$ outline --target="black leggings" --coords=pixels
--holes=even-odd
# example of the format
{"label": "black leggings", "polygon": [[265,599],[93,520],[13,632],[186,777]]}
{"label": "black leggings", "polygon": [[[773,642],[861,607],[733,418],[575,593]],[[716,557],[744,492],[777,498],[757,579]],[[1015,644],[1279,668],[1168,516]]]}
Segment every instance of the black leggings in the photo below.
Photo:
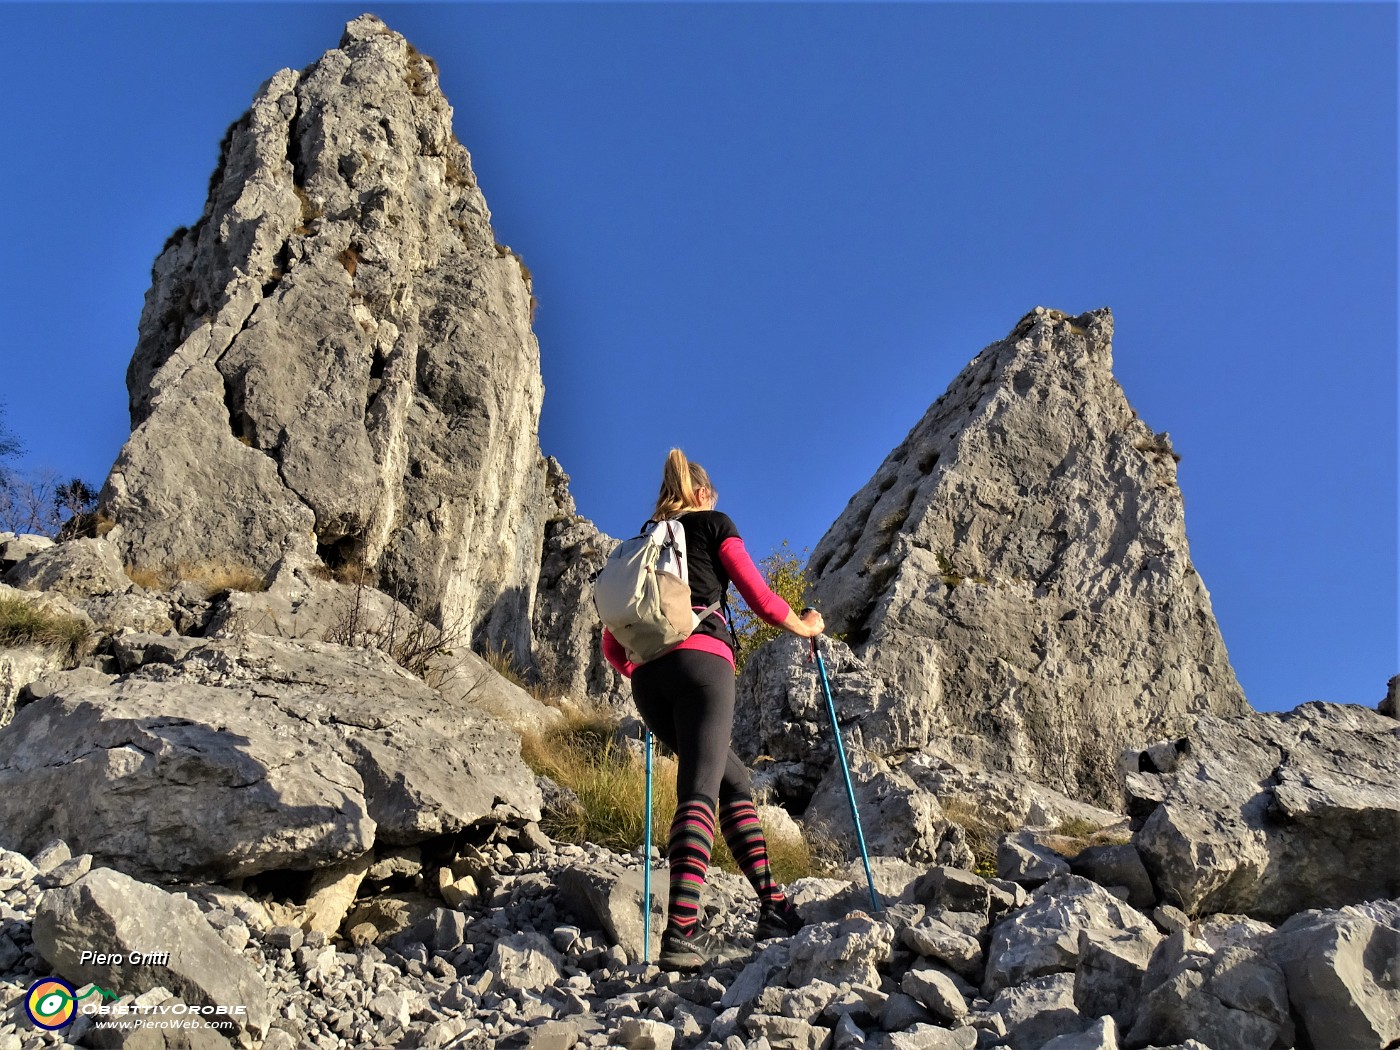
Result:
{"label": "black leggings", "polygon": [[748,770],[730,747],[735,699],[735,679],[733,665],[717,654],[693,650],[676,650],[636,668],[631,678],[632,694],[640,715],[653,734],[678,756],[677,797],[681,802],[701,795],[713,803],[752,798],[752,786]]}

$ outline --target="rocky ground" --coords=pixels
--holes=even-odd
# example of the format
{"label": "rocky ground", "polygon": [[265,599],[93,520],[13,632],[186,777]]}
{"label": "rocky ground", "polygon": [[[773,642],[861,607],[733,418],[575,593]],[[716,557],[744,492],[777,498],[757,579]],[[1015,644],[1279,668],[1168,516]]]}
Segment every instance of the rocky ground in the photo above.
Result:
{"label": "rocky ground", "polygon": [[[1400,901],[1302,913],[1278,927],[1244,917],[1216,915],[1195,921],[1168,905],[1144,913],[1087,878],[1025,836],[1003,849],[1003,867],[1020,880],[985,880],[960,869],[877,862],[883,911],[870,915],[863,882],[805,879],[792,888],[811,924],[791,939],[752,944],[753,900],[742,880],[721,873],[711,884],[709,919],[731,941],[753,947],[749,959],[683,976],[640,964],[640,862],[599,848],[555,845],[532,831],[484,846],[492,868],[479,897],[439,906],[382,946],[276,924],[275,907],[220,885],[188,887],[182,898],[50,847],[32,862],[13,852],[0,853],[4,927],[0,939],[0,986],[7,1008],[0,1050],[26,1050],[46,1046],[225,1046],[222,1036],[202,1030],[180,1043],[153,1029],[124,1038],[83,1016],[63,1034],[37,1032],[19,1016],[26,988],[55,971],[125,993],[120,1003],[243,1001],[250,1009],[237,1042],[262,1047],[522,1047],[545,1050],[608,1046],[750,1050],[841,1048],[1071,1050],[1158,1046],[1216,1050],[1391,1047],[1400,1037],[1400,994],[1396,988]],[[72,956],[107,930],[103,947],[121,952],[188,947],[203,936],[203,968],[144,972],[127,965],[86,972]]]}

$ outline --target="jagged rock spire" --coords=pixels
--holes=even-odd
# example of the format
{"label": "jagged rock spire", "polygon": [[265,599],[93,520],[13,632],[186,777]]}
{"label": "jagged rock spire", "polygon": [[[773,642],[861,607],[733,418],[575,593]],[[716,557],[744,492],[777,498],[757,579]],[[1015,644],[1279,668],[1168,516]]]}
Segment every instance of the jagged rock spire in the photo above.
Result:
{"label": "jagged rock spire", "polygon": [[425,611],[528,655],[530,602],[540,562],[546,478],[536,436],[543,392],[532,322],[531,276],[517,257],[496,242],[466,149],[455,139],[434,63],[376,18],[367,14],[348,24],[340,46],[303,71],[282,70],[261,87],[250,110],[228,130],[203,214],[192,228],[177,231],[156,261],[128,376],[133,430],[105,486],[102,505],[121,527],[114,535],[130,563],[159,570],[220,559],[265,570],[289,548],[317,554],[330,566],[363,563],[376,583]]}
{"label": "jagged rock spire", "polygon": [[1170,734],[1195,713],[1235,714],[1247,710],[1211,609],[1209,596],[1189,556],[1175,454],[1166,433],[1155,434],[1137,417],[1112,373],[1112,314],[1106,309],[1073,318],[1039,307],[970,363],[852,500],[814,550],[810,563],[814,597],[834,631],[846,632],[850,645],[928,717],[928,741],[899,741],[900,746],[934,743],[987,768],[1017,771],[1080,796],[1107,801],[1117,797],[1116,755],[1129,741]]}

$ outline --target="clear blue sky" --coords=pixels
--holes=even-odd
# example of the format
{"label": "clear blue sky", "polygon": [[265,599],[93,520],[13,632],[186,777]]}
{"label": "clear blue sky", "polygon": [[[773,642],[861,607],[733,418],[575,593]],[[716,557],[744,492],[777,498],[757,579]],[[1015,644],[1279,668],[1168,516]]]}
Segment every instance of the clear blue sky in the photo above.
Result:
{"label": "clear blue sky", "polygon": [[[463,5],[227,4],[6,4],[4,235],[1,255],[0,398],[33,466],[101,482],[128,431],[124,378],[151,263],[171,230],[198,217],[221,135],[275,70],[308,65],[338,41],[344,21],[370,8],[436,60],[502,240],[519,250],[535,274],[546,395],[541,442],[570,472],[579,509],[613,535],[629,534],[648,512],[665,448],[678,443],[709,468],[752,550],[811,545],[967,361],[1037,304],[1076,313],[1106,305],[1116,311],[1116,373],[1145,422],[1175,440],[1192,547],[1245,692],[1258,709],[1282,709],[1312,699],[1376,704],[1400,662],[1397,652],[1397,379],[1396,8],[1393,4]],[[655,394],[634,389],[654,366]]]}

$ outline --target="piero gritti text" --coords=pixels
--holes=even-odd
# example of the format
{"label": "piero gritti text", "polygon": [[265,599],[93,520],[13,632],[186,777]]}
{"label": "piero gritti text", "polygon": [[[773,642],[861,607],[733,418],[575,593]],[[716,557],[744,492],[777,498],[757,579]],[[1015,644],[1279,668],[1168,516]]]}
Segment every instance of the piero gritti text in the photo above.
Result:
{"label": "piero gritti text", "polygon": [[128,954],[120,953],[101,953],[85,950],[80,953],[79,963],[102,966],[115,965],[148,966],[164,966],[169,964],[170,952],[157,952],[147,953],[133,952]]}

